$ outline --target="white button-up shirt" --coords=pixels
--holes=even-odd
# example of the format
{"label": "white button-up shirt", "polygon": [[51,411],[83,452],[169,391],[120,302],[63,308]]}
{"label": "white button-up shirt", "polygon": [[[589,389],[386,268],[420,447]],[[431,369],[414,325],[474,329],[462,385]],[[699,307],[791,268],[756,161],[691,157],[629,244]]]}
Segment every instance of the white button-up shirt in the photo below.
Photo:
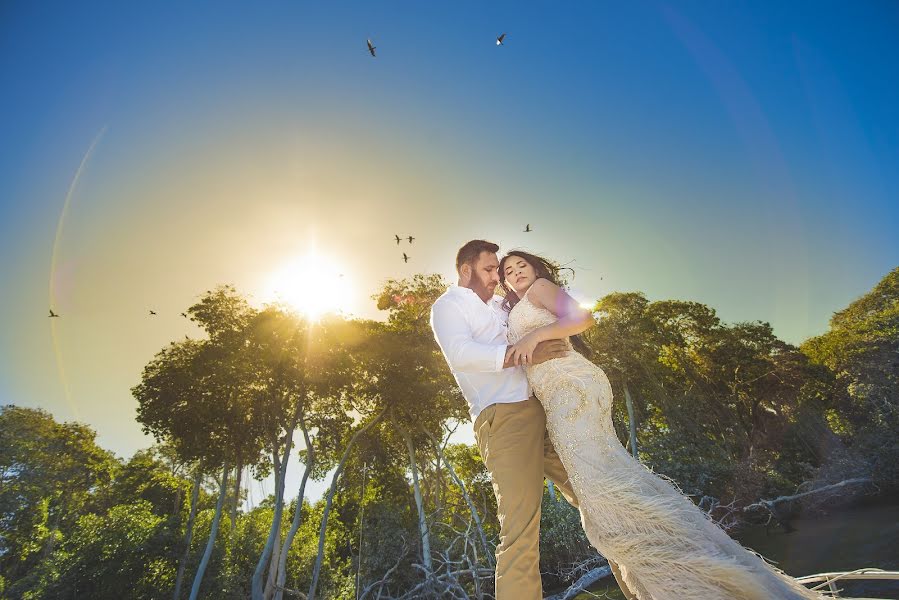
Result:
{"label": "white button-up shirt", "polygon": [[529,398],[531,391],[523,367],[502,368],[508,343],[507,338],[507,326],[508,314],[501,306],[504,298],[496,296],[486,303],[471,289],[455,285],[449,288],[434,304],[431,310],[431,325],[437,341],[464,396],[468,402],[473,423],[481,411],[491,404],[519,402]]}

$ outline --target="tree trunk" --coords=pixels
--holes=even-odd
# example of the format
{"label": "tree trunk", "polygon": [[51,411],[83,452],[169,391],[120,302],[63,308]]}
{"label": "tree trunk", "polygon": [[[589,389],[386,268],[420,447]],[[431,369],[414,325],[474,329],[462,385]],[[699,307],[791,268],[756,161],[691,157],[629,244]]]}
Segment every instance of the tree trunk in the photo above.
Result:
{"label": "tree trunk", "polygon": [[279,557],[274,600],[283,600],[283,589],[286,582],[286,563],[289,550],[300,525],[306,484],[314,464],[314,452],[302,413],[300,419],[300,426],[303,433],[307,451],[306,464],[298,493],[296,506],[290,530],[287,534]]}
{"label": "tree trunk", "polygon": [[175,492],[175,496],[173,504],[173,512],[172,510],[173,515],[178,515],[180,512],[182,501],[182,491],[180,487],[178,487]]}
{"label": "tree trunk", "polygon": [[431,558],[429,532],[427,525],[418,475],[418,470],[415,452],[415,448],[410,434],[398,423],[395,423],[405,441],[407,447],[412,475],[414,496],[418,513],[419,523],[419,531],[423,564],[429,576],[434,571]]}
{"label": "tree trunk", "polygon": [[233,490],[233,502],[231,508],[230,520],[231,526],[231,531],[233,532],[236,526],[236,522],[240,499],[240,495],[242,480],[242,474],[243,466],[242,462],[239,461],[235,472],[235,478]]}
{"label": "tree trunk", "polygon": [[174,600],[179,600],[183,583],[183,578],[187,562],[190,552],[190,546],[193,534],[193,528],[197,510],[198,500],[202,477],[201,469],[197,465],[195,473],[191,495],[188,523],[187,521],[184,545],[184,551],[180,560],[176,578],[175,590],[173,597]]}
{"label": "tree trunk", "polygon": [[242,460],[238,460],[235,476],[235,480],[233,490],[233,500],[230,513],[230,525],[229,548],[232,553],[237,538],[236,529],[236,524],[242,479],[242,473],[243,467]]}
{"label": "tree trunk", "polygon": [[211,556],[221,517],[224,501],[226,496],[229,471],[229,467],[226,461],[223,468],[220,492],[205,551],[202,558],[193,582],[189,600],[196,600],[198,595],[201,582]]}
{"label": "tree trunk", "polygon": [[355,443],[356,439],[381,419],[388,408],[384,408],[366,425],[354,433],[349,441],[339,464],[332,478],[332,482],[326,498],[326,502],[319,534],[319,541],[317,558],[313,570],[312,579],[309,591],[307,595],[307,600],[314,600],[319,576],[323,560],[325,537],[329,513],[331,508],[339,477],[349,456],[350,451]]}
{"label": "tree trunk", "polygon": [[277,570],[279,563],[281,544],[281,529],[280,526],[277,530],[268,567],[268,575],[266,579],[266,583],[263,596],[264,600],[272,600],[275,590],[277,574]]}
{"label": "tree trunk", "polygon": [[456,473],[451,463],[445,456],[442,449],[433,435],[422,429],[431,441],[437,453],[442,459],[447,471],[460,490],[470,510],[471,515],[479,533],[479,537],[483,547],[490,566],[495,568],[495,560],[494,553],[489,546],[482,525],[478,512],[463,483]]}
{"label": "tree trunk", "polygon": [[630,439],[631,453],[634,458],[638,458],[638,453],[636,431],[636,421],[634,407],[627,383],[625,381],[624,386],[624,391],[626,406],[628,413]]}
{"label": "tree trunk", "polygon": [[443,459],[442,453],[438,451],[435,466],[434,478],[436,483],[433,494],[436,511],[440,512],[444,505],[446,487],[441,463]]}
{"label": "tree trunk", "polygon": [[[364,461],[363,465],[362,486],[360,498],[359,533],[358,557],[355,580],[355,588],[356,598],[358,598],[361,584],[361,570],[363,558],[364,538],[364,515],[367,480],[367,471],[368,463]],[[352,554],[352,547],[349,552]]]}
{"label": "tree trunk", "polygon": [[268,538],[253,575],[251,585],[252,600],[264,600],[263,579],[273,553],[280,527],[283,510],[283,500],[287,467],[292,446],[292,439],[297,420],[296,414],[285,433],[283,458],[280,462],[277,453],[277,446],[273,451],[273,464],[275,468],[276,480],[274,515]]}

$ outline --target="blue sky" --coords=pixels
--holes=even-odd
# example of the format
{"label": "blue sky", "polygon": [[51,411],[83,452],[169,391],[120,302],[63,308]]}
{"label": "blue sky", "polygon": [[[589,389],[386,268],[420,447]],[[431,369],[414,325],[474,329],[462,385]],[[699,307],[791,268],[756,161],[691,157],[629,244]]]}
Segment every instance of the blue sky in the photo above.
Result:
{"label": "blue sky", "polygon": [[[212,284],[231,282],[247,293],[263,296],[267,274],[312,246],[347,273],[354,286],[354,313],[377,317],[369,297],[386,278],[435,271],[451,278],[455,249],[476,236],[546,254],[576,267],[575,293],[587,300],[615,291],[641,290],[652,300],[675,298],[706,302],[726,321],[768,320],[780,337],[794,343],[825,331],[830,315],[864,293],[899,262],[899,5],[888,2],[640,2],[370,3],[5,3],[0,10],[0,313],[0,401],[47,408],[60,418],[85,420],[99,431],[101,443],[124,456],[149,443],[136,424],[129,390],[156,349],[192,330],[176,317]],[[397,249],[392,234],[416,235],[415,247]],[[45,318],[48,303],[65,315],[57,324]],[[366,54],[367,37],[378,47],[377,59]],[[397,250],[412,254],[410,264],[401,263]],[[147,321],[147,308],[156,308],[160,319]],[[503,48],[493,41],[506,31]]]}

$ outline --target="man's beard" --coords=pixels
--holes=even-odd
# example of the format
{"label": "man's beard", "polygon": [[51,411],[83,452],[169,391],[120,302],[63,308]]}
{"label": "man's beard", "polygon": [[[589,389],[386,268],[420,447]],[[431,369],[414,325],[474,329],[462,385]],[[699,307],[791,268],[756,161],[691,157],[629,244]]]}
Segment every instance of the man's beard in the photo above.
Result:
{"label": "man's beard", "polygon": [[493,297],[495,289],[495,285],[492,289],[486,285],[475,275],[473,275],[470,282],[469,286],[482,300],[486,301]]}

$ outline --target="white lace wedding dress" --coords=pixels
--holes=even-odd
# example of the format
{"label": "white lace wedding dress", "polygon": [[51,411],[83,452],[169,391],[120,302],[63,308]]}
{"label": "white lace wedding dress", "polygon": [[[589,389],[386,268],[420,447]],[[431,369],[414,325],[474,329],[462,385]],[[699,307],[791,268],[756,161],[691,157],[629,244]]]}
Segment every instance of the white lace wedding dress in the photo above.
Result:
{"label": "white lace wedding dress", "polygon": [[[618,440],[612,422],[612,389],[604,371],[573,350],[567,356],[527,368],[527,376],[539,401],[544,405],[549,435],[568,473],[580,505],[582,520],[589,541],[606,557],[619,563],[625,582],[641,600],[756,600],[825,598],[809,590],[733,540],[666,479],[659,477],[630,456]],[[508,323],[509,342],[514,343],[531,331],[557,320],[550,311],[533,305],[526,296],[512,309]]]}

